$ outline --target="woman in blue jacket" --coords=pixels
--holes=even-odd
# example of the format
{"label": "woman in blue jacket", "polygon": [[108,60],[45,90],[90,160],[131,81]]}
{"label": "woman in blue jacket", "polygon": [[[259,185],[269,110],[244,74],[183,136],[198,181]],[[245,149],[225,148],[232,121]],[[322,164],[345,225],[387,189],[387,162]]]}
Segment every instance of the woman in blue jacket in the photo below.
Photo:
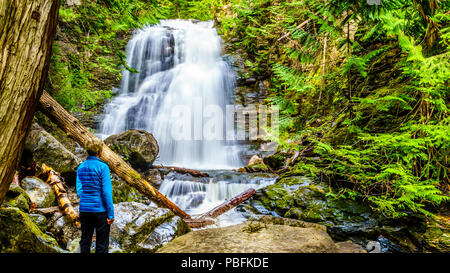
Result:
{"label": "woman in blue jacket", "polygon": [[108,253],[110,226],[114,220],[114,211],[112,195],[112,187],[109,168],[107,164],[99,159],[104,144],[98,139],[87,141],[86,148],[89,156],[77,169],[76,187],[77,193],[80,199],[79,206],[80,217],[82,236],[81,234],[80,249],[80,253],[90,253],[91,244],[94,231],[96,232],[96,253]]}

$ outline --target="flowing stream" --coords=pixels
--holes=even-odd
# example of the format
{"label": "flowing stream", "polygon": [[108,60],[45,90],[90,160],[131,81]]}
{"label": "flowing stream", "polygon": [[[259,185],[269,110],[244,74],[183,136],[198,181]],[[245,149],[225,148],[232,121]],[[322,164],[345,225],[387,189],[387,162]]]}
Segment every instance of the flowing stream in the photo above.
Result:
{"label": "flowing stream", "polygon": [[[239,156],[243,149],[240,145],[229,143],[221,138],[225,122],[223,116],[216,121],[212,117],[220,110],[225,113],[226,104],[233,104],[232,96],[236,81],[235,73],[221,55],[221,39],[211,21],[205,22],[196,22],[188,20],[165,20],[156,25],[146,27],[135,32],[127,47],[127,63],[130,68],[137,70],[137,74],[124,69],[119,94],[106,106],[98,135],[103,138],[130,129],[143,129],[153,134],[157,140],[160,148],[160,153],[156,163],[205,170],[212,176],[207,179],[200,179],[174,174],[167,176],[161,185],[159,190],[181,208],[192,215],[200,214],[207,211],[251,187],[257,189],[273,183],[275,178],[269,176],[242,174],[232,170],[245,164]],[[223,226],[238,223],[244,220],[243,216],[234,209],[219,217],[218,225]],[[213,133],[208,135],[208,131],[204,128],[209,128]]]}

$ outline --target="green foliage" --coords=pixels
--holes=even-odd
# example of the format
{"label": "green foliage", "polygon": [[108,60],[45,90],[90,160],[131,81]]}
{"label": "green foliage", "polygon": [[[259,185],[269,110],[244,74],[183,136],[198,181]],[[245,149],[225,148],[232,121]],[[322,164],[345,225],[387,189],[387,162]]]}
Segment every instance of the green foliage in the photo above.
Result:
{"label": "green foliage", "polygon": [[428,215],[433,207],[449,201],[450,182],[448,175],[450,169],[448,156],[450,152],[449,141],[449,49],[450,45],[449,4],[441,1],[433,1],[439,8],[431,8],[427,1],[397,0],[382,1],[382,6],[371,6],[364,0],[328,1],[285,1],[265,0],[235,1],[216,19],[222,24],[221,32],[227,39],[236,39],[238,48],[244,49],[248,56],[247,64],[251,75],[271,79],[270,93],[265,102],[280,106],[280,150],[308,151],[309,147],[295,142],[306,139],[312,143],[313,153],[322,159],[317,162],[304,157],[292,167],[298,171],[316,176],[320,174],[348,183],[342,184],[343,190],[339,197],[350,198],[362,197],[370,202],[375,209],[389,216],[398,217],[411,211]]}
{"label": "green foliage", "polygon": [[112,96],[111,88],[117,86],[120,79],[122,68],[128,69],[125,59],[124,49],[127,37],[131,31],[147,24],[157,23],[159,19],[167,18],[171,10],[171,3],[167,1],[123,0],[95,1],[85,1],[82,5],[66,7],[62,6],[59,11],[59,27],[60,31],[54,45],[49,76],[49,90],[56,99],[68,110],[74,112],[78,111],[85,112],[95,111],[96,106]]}

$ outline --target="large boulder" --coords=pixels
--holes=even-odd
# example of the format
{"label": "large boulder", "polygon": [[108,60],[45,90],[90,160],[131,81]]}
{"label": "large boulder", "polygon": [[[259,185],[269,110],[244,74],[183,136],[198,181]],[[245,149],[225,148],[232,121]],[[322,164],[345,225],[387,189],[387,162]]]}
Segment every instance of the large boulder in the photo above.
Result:
{"label": "large boulder", "polygon": [[65,251],[59,247],[55,239],[52,237],[42,232],[38,226],[34,223],[28,215],[17,208],[12,207],[8,208],[0,208],[0,252],[5,253],[61,253]]}
{"label": "large boulder", "polygon": [[191,230],[183,220],[168,209],[156,207],[135,202],[125,202],[123,203],[115,204],[115,220],[111,228],[111,251],[136,252],[153,252],[176,237],[185,234]]}
{"label": "large boulder", "polygon": [[37,208],[44,208],[49,207],[54,205],[56,196],[54,191],[48,184],[44,182],[40,179],[36,177],[25,177],[21,182],[22,187],[30,198],[31,202],[35,204]]}
{"label": "large boulder", "polygon": [[33,160],[40,166],[44,163],[60,173],[63,178],[70,184],[74,185],[76,180],[76,170],[79,164],[81,164],[81,160],[71,152],[64,147],[57,139],[47,132],[36,123],[33,123],[26,140],[25,151],[23,156],[31,155]]}
{"label": "large boulder", "polygon": [[283,221],[274,217],[270,218],[266,217],[263,219],[253,219],[241,224],[220,228],[195,230],[185,235],[176,238],[158,250],[157,252],[168,253],[176,252],[187,253],[298,253],[337,253],[341,252],[362,253],[366,252],[363,248],[350,242],[345,243],[345,247],[341,244],[336,244],[328,234],[324,226],[292,220]]}
{"label": "large boulder", "polygon": [[145,171],[150,168],[152,164],[155,160],[159,152],[159,147],[157,142],[151,133],[143,130],[137,130],[133,129],[131,130],[125,131],[119,134],[110,136],[104,141],[111,149],[117,153],[134,168],[138,170]]}

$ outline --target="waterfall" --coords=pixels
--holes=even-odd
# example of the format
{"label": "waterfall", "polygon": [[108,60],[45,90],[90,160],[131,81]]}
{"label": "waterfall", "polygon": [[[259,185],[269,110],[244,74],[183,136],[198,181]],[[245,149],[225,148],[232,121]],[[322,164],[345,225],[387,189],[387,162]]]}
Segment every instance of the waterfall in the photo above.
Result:
{"label": "waterfall", "polygon": [[[213,26],[213,22],[195,22],[187,20],[164,20],[157,25],[149,26],[135,32],[127,47],[127,65],[139,72],[137,74],[124,69],[119,94],[106,106],[98,135],[103,138],[130,129],[142,129],[152,133],[158,142],[160,153],[157,162],[167,165],[172,165],[203,170],[207,170],[211,177],[205,181],[197,181],[192,177],[184,177],[174,173],[167,175],[158,190],[190,215],[198,215],[207,211],[252,187],[257,189],[273,183],[275,178],[260,177],[242,173],[237,173],[229,170],[243,165],[239,156],[240,147],[219,139],[205,139],[202,134],[203,126],[191,128],[187,131],[180,130],[181,138],[175,138],[171,126],[176,123],[196,124],[199,115],[211,105],[225,113],[226,104],[232,104],[232,93],[235,86],[235,73],[221,55],[221,40]],[[243,216],[234,209],[219,217],[219,227],[244,221]],[[187,118],[182,115],[173,117],[173,110],[181,107],[192,115]],[[226,122],[219,120],[214,125],[220,126]],[[209,121],[202,120],[201,126]]]}
{"label": "waterfall", "polygon": [[[139,72],[137,74],[124,69],[119,93],[105,108],[105,112],[100,127],[99,134],[102,138],[130,129],[142,129],[152,133],[158,141],[160,152],[157,163],[200,169],[229,169],[243,165],[238,155],[239,149],[234,145],[228,145],[223,138],[206,139],[203,130],[209,118],[203,115],[205,109],[221,109],[225,114],[225,106],[231,103],[232,92],[235,85],[235,73],[221,55],[221,40],[215,29],[212,21],[204,22],[195,22],[187,20],[163,20],[157,25],[149,26],[135,32],[127,47],[127,65]],[[224,128],[223,116],[214,126]],[[174,127],[177,123],[183,128],[177,131]],[[177,117],[173,112],[178,109],[182,110]],[[224,133],[217,129],[219,135]]]}

